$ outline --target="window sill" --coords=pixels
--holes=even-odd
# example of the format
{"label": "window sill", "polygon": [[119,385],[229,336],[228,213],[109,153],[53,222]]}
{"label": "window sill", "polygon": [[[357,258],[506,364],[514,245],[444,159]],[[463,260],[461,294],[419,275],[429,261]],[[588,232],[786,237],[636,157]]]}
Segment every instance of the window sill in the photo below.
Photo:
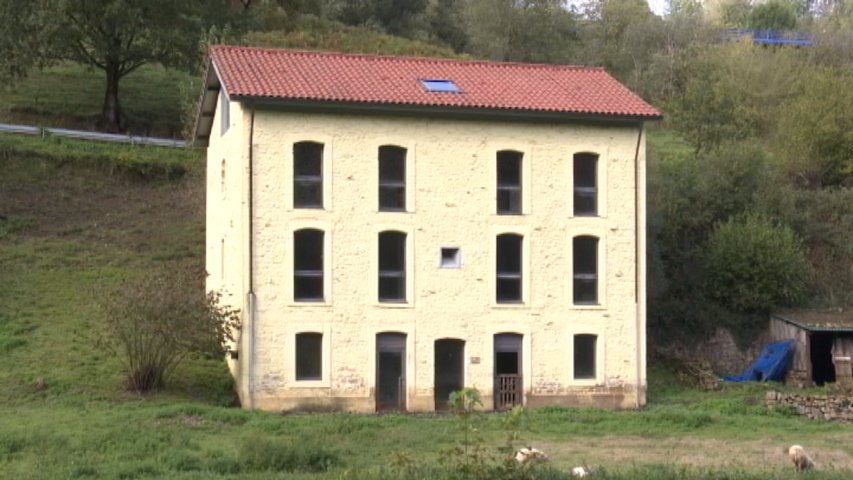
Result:
{"label": "window sill", "polygon": [[289,302],[289,306],[297,307],[312,308],[327,308],[332,306],[332,302],[323,300],[324,301],[302,301],[292,300]]}
{"label": "window sill", "polygon": [[523,301],[515,301],[511,302],[493,302],[491,305],[492,308],[499,309],[520,309],[529,308],[530,306],[529,304]]}
{"label": "window sill", "polygon": [[586,378],[580,379],[572,378],[570,382],[570,386],[580,386],[584,387],[597,386],[601,385],[603,383],[597,378]]}
{"label": "window sill", "polygon": [[378,301],[373,305],[380,308],[401,309],[414,308],[414,304],[406,301]]}
{"label": "window sill", "polygon": [[571,308],[575,310],[606,310],[607,308],[605,305],[596,303],[592,303],[588,304],[571,304]]}
{"label": "window sill", "polygon": [[289,388],[293,388],[297,389],[304,388],[330,388],[330,380],[295,380],[290,382],[287,386]]}

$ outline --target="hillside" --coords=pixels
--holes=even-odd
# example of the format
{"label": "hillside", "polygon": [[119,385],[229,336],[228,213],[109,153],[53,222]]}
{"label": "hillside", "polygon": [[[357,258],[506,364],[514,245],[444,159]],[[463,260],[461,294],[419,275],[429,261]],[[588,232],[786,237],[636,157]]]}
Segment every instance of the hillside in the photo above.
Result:
{"label": "hillside", "polygon": [[[122,364],[102,346],[100,301],[104,290],[159,267],[194,270],[204,265],[204,152],[102,144],[0,134],[0,350],[6,359],[0,377],[0,468],[5,478],[239,479],[565,479],[567,469],[580,464],[603,467],[597,479],[798,479],[782,450],[793,442],[805,445],[821,467],[809,479],[848,479],[853,468],[852,426],[805,420],[786,410],[770,410],[763,405],[767,384],[727,385],[716,391],[701,390],[680,378],[678,367],[654,358],[650,360],[649,407],[639,413],[553,408],[528,411],[514,428],[509,415],[489,414],[476,419],[474,447],[491,469],[462,470],[457,452],[465,445],[461,421],[451,415],[280,415],[235,409],[231,377],[220,359],[192,358],[169,378],[163,390],[144,396],[124,390]],[[478,22],[450,9],[431,11],[400,25],[355,18],[347,26],[309,14],[282,19],[287,28],[253,32],[238,40],[246,44],[414,55],[454,56],[605,65],[609,71],[665,110],[666,122],[649,129],[650,248],[667,252],[670,265],[652,265],[661,298],[651,309],[650,328],[685,344],[720,324],[737,328],[744,317],[720,307],[705,295],[705,282],[696,268],[704,244],[720,223],[756,212],[795,230],[812,265],[802,305],[844,304],[852,299],[853,271],[837,267],[853,264],[853,190],[850,185],[848,114],[853,111],[848,59],[831,48],[789,51],[716,44],[695,17],[652,18],[627,3],[607,20],[573,17],[561,10],[552,19],[545,8],[475,11]],[[90,129],[97,123],[103,93],[101,73],[77,64],[58,63],[0,91],[0,121]],[[153,65],[143,66],[122,80],[122,99],[132,133],[180,138],[198,93],[200,75]],[[501,466],[508,445],[533,444],[551,454],[551,469],[520,471]],[[437,26],[453,26],[464,31],[464,41]],[[829,176],[809,163],[826,157]],[[805,113],[833,112],[832,122]]]}

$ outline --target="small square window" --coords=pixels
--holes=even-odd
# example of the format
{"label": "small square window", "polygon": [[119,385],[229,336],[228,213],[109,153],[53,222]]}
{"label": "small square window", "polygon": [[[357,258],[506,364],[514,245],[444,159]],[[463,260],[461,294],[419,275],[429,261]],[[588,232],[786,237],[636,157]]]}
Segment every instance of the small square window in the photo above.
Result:
{"label": "small square window", "polygon": [[459,247],[441,247],[440,268],[461,268],[461,253]]}
{"label": "small square window", "polygon": [[454,82],[450,80],[432,79],[421,79],[420,81],[422,85],[427,92],[448,93],[459,93],[459,89]]}

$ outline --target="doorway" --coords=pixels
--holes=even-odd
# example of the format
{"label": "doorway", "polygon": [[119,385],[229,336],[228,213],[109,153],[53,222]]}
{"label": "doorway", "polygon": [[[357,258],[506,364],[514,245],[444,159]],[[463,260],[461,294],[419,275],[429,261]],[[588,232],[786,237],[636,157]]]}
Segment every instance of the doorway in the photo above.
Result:
{"label": "doorway", "polygon": [[494,389],[495,395],[494,404],[497,411],[511,408],[516,405],[522,405],[522,335],[508,333],[506,334],[495,334],[494,339],[494,362],[495,382]]}
{"label": "doorway", "polygon": [[376,405],[377,411],[401,410],[406,411],[406,373],[405,369],[406,351],[406,335],[399,333],[379,333],[377,338]]}
{"label": "doorway", "polygon": [[812,368],[812,380],[818,386],[822,386],[826,383],[836,382],[835,369],[831,353],[833,341],[833,335],[825,333],[810,333],[810,357]]}
{"label": "doorway", "polygon": [[441,339],[435,341],[434,378],[435,411],[449,409],[448,402],[451,393],[464,388],[464,353],[465,341],[456,339]]}

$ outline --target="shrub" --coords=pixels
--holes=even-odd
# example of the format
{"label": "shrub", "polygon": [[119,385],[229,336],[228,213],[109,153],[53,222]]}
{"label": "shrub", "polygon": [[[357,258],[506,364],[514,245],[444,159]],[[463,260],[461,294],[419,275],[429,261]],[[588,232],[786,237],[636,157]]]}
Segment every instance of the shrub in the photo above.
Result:
{"label": "shrub", "polygon": [[202,285],[197,276],[178,269],[167,270],[163,269],[136,280],[125,280],[105,294],[101,306],[105,313],[101,344],[121,358],[127,371],[126,385],[128,389],[144,392],[161,386],[166,375],[188,355],[195,354],[223,357],[227,352],[234,333],[239,327],[238,311],[220,304],[221,294],[214,292],[204,295]]}
{"label": "shrub", "polygon": [[767,310],[775,305],[793,303],[800,297],[806,284],[807,266],[804,252],[799,239],[790,228],[774,223],[761,215],[745,215],[719,224],[706,243],[703,250],[704,267],[707,273],[706,283],[708,294],[724,305],[734,310],[747,312]]}

